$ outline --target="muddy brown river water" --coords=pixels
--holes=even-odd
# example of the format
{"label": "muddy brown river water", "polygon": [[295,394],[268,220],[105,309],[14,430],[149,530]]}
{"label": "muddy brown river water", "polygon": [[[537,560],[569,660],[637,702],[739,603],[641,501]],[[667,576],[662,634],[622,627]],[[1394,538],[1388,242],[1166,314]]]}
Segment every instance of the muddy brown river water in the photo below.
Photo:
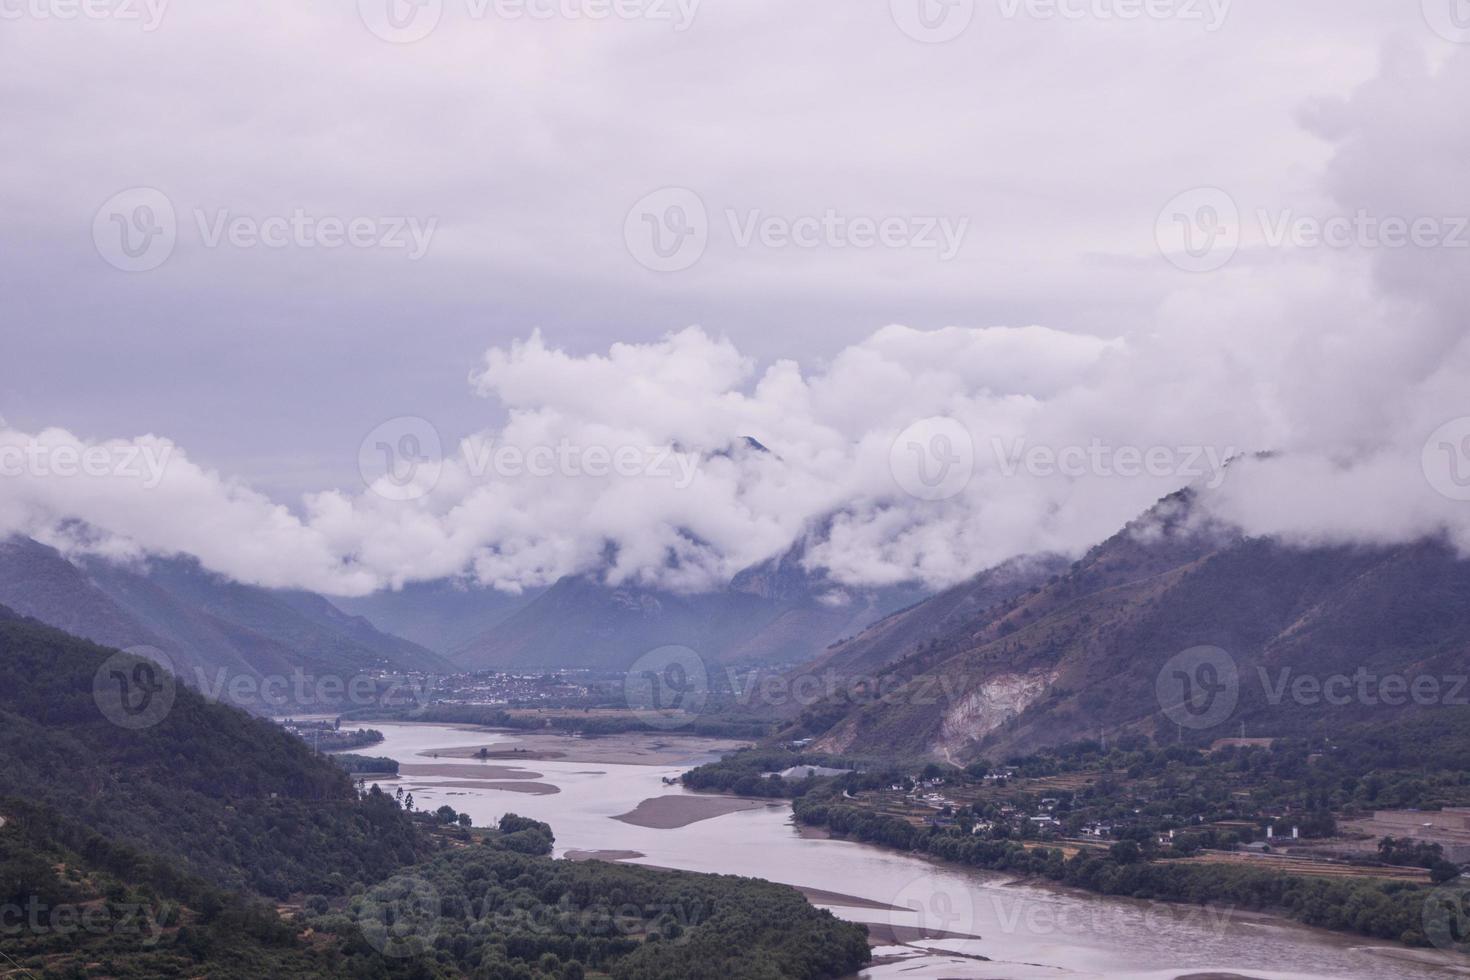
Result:
{"label": "muddy brown river water", "polygon": [[[793,824],[788,805],[757,806],[674,826],[643,826],[622,818],[658,797],[696,796],[663,781],[715,755],[697,750],[668,764],[632,765],[599,761],[434,759],[433,753],[488,744],[500,749],[518,744],[518,735],[455,726],[372,723],[387,739],[363,753],[392,757],[407,767],[452,765],[384,783],[411,791],[420,810],[447,804],[488,826],[508,810],[549,822],[556,833],[556,852],[618,851],[623,859],[662,867],[753,876],[805,888],[814,901],[844,918],[871,924],[874,936],[889,937],[864,977],[1149,980],[1197,976],[1305,980],[1351,977],[1375,980],[1470,977],[1470,960],[1368,942],[1226,907],[1203,908],[1108,898],[1013,881],[1002,875],[946,866],[876,847],[803,835]],[[467,778],[460,765],[485,765],[486,779]],[[525,793],[533,783],[553,791]],[[678,809],[667,802],[654,811]]]}

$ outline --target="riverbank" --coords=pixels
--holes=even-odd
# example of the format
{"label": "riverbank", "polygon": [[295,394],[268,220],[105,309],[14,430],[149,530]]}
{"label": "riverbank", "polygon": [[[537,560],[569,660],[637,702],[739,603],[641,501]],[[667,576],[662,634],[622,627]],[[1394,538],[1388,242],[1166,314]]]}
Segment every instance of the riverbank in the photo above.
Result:
{"label": "riverbank", "polygon": [[[868,980],[937,976],[967,980],[1169,980],[1192,974],[1232,975],[1259,980],[1336,980],[1355,977],[1391,980],[1466,980],[1443,965],[1391,956],[1344,936],[1259,914],[1206,918],[1189,907],[1099,895],[1008,872],[997,874],[927,856],[830,836],[823,829],[795,824],[786,801],[775,800],[664,830],[614,819],[655,798],[711,799],[723,794],[691,793],[676,782],[688,761],[663,766],[582,762],[570,757],[583,740],[556,736],[542,743],[567,750],[559,759],[533,761],[520,752],[482,763],[471,759],[481,745],[498,752],[525,746],[518,734],[448,725],[383,726],[388,741],[380,751],[404,764],[497,765],[535,771],[545,778],[502,782],[552,784],[558,795],[511,795],[491,785],[502,781],[427,775],[409,778],[417,806],[432,811],[443,803],[470,814],[476,826],[490,826],[508,811],[554,823],[558,855],[583,860],[604,860],[763,879],[792,886],[842,919],[864,923],[876,941],[942,931],[982,938],[915,939],[913,945],[880,947],[862,976]],[[619,747],[620,735],[592,740],[600,751],[642,753],[636,744]],[[682,750],[709,759],[722,743],[689,739]]]}
{"label": "riverbank", "polygon": [[525,762],[554,761],[593,764],[654,766],[660,767],[690,765],[750,746],[750,741],[661,733],[631,733],[603,736],[588,736],[551,732],[527,732],[512,730],[476,729],[465,725],[461,730],[494,731],[498,739],[479,746],[460,746],[437,752],[443,758]]}
{"label": "riverbank", "polygon": [[1165,903],[1181,909],[1203,909],[1227,916],[1247,914],[1399,944],[1406,951],[1422,951],[1425,962],[1454,965],[1447,954],[1430,949],[1425,933],[1424,905],[1430,890],[1390,880],[1311,877],[1223,864],[1204,864],[1175,860],[1142,860],[1108,850],[1080,850],[1069,856],[1059,847],[980,837],[932,827],[917,827],[904,820],[847,804],[842,799],[805,796],[792,802],[796,822],[821,827],[834,836],[946,861],[964,868],[1003,873],[1099,896],[1127,897]]}

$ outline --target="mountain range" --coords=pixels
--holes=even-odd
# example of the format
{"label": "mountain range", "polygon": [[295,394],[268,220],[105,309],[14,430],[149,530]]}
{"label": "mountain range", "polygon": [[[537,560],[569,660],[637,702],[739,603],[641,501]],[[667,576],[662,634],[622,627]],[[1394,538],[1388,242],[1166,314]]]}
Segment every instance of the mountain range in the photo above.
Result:
{"label": "mountain range", "polygon": [[[1136,734],[1184,740],[1329,732],[1338,725],[1470,699],[1464,676],[1470,657],[1470,563],[1437,538],[1396,545],[1296,545],[1247,535],[1209,518],[1196,489],[1169,496],[1076,561],[1052,554],[1014,559],[932,596],[915,587],[854,589],[835,582],[807,559],[821,529],[709,593],[685,595],[629,584],[611,584],[595,573],[565,577],[539,592],[517,597],[441,581],[352,601],[237,584],[181,556],[127,564],[67,555],[27,537],[0,541],[0,603],[77,635],[115,647],[156,647],[178,670],[250,674],[408,670],[432,673],[584,667],[616,673],[661,645],[687,645],[712,665],[756,665],[850,681],[803,701],[738,706],[743,716],[767,719],[787,738],[811,738],[817,749],[841,753],[872,750],[960,761],[1027,751],[1071,740]],[[1396,686],[1417,680],[1426,687],[1405,698]]]}
{"label": "mountain range", "polygon": [[0,541],[0,604],[81,637],[119,648],[153,647],[185,677],[290,675],[297,668],[313,674],[351,675],[361,671],[392,670],[442,674],[485,669],[534,670],[565,667],[623,671],[647,651],[666,645],[686,645],[715,663],[792,664],[807,661],[826,647],[927,594],[914,585],[865,590],[843,587],[804,562],[813,538],[804,537],[783,554],[741,572],[725,588],[702,594],[683,594],[630,584],[609,584],[597,572],[564,577],[545,589],[516,596],[451,580],[412,584],[360,598],[328,598],[308,591],[270,589],[239,583],[207,570],[190,556],[156,557],[122,563],[93,555],[69,555],[29,537],[16,536]]}
{"label": "mountain range", "polygon": [[927,593],[914,585],[859,590],[835,584],[822,570],[809,568],[805,560],[813,540],[809,535],[780,555],[738,573],[725,589],[689,595],[631,585],[608,585],[592,574],[564,577],[450,655],[467,668],[525,668],[549,665],[622,670],[652,649],[668,645],[687,646],[707,660],[720,663],[789,664],[807,661],[833,642],[852,635],[888,613],[922,599]]}
{"label": "mountain range", "polygon": [[307,591],[266,589],[238,583],[205,569],[192,557],[151,558],[140,562],[116,562],[97,557],[69,558],[54,548],[30,538],[17,536],[0,541],[0,604],[73,634],[118,649],[147,648],[161,652],[174,670],[192,682],[218,683],[221,678],[288,676],[298,670],[314,675],[350,676],[369,671],[443,671],[451,669],[448,661],[424,647],[380,630],[363,617],[347,614],[325,598]]}
{"label": "mountain range", "polygon": [[977,595],[989,576],[945,592],[878,623],[830,651],[813,666],[848,676],[874,675],[881,698],[841,693],[805,707],[786,732],[813,738],[815,748],[844,753],[872,748],[959,761],[1004,756],[1075,740],[1139,732],[1167,741],[1328,733],[1342,725],[1465,702],[1470,648],[1470,563],[1437,538],[1391,546],[1296,546],[1244,534],[1205,518],[1194,490],[1174,494],[1060,572],[1011,597]]}

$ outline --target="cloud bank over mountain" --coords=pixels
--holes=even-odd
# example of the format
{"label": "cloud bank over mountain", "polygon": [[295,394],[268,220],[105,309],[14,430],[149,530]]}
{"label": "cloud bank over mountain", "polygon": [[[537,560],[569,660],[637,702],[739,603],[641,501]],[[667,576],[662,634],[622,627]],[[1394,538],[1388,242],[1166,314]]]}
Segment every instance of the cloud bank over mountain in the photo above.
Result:
{"label": "cloud bank over mountain", "polygon": [[[1470,375],[1470,247],[1356,242],[1347,248],[1271,242],[1273,216],[1240,199],[1239,252],[1220,270],[1187,276],[1146,323],[1108,340],[1052,326],[886,327],[821,363],[757,362],[728,339],[692,326],[654,342],[615,344],[600,354],[569,354],[540,333],[487,351],[468,379],[477,394],[504,407],[507,421],[454,446],[435,447],[432,426],[411,420],[386,422],[361,449],[370,478],[378,455],[388,473],[360,491],[322,490],[289,507],[251,488],[249,475],[216,473],[160,434],[119,441],[93,441],[56,428],[28,434],[0,426],[0,532],[23,532],[64,547],[125,557],[182,552],[245,582],[354,595],[408,581],[466,574],[506,591],[541,586],[571,572],[605,569],[608,579],[692,592],[714,587],[818,525],[825,531],[808,558],[844,584],[948,583],[1022,552],[1082,550],[1181,484],[1211,485],[1210,510],[1252,532],[1305,540],[1400,540],[1443,531],[1470,550],[1470,523],[1459,477],[1470,479],[1470,429],[1445,424],[1470,413],[1464,382]],[[1470,51],[1432,67],[1416,48],[1389,46],[1377,77],[1345,98],[1305,107],[1301,123],[1333,150],[1307,199],[1319,202],[1310,217],[1433,218],[1445,229],[1470,212],[1470,118],[1457,109],[1470,85]],[[1270,451],[1278,455],[1221,468],[1229,456]]]}

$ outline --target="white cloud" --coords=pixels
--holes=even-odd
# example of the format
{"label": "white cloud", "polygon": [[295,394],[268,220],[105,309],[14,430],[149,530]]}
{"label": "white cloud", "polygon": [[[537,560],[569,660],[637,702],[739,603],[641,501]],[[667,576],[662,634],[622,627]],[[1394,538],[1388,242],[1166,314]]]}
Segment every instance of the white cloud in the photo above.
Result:
{"label": "white cloud", "polygon": [[[1305,540],[1399,540],[1444,529],[1470,543],[1464,504],[1436,492],[1421,468],[1424,439],[1445,421],[1470,412],[1463,390],[1470,373],[1470,249],[1273,249],[1251,236],[1234,263],[1211,275],[1174,275],[1157,256],[1143,269],[1149,227],[1168,169],[1157,162],[1187,146],[1221,145],[1178,130],[1118,159],[1088,156],[1042,109],[1087,97],[1075,79],[1042,88],[1027,105],[990,98],[974,109],[1017,129],[1030,112],[1036,145],[985,158],[984,180],[963,180],[974,146],[932,161],[950,179],[930,189],[936,200],[973,184],[1050,187],[1052,200],[1019,205],[1009,192],[955,197],[1002,229],[984,244],[988,274],[1025,283],[1009,296],[1020,303],[1059,277],[1078,291],[1076,323],[1016,327],[883,328],[820,361],[760,361],[736,338],[695,328],[590,354],[565,351],[539,334],[490,348],[469,377],[473,391],[505,409],[504,419],[415,475],[427,492],[397,501],[369,490],[310,493],[296,513],[156,436],[104,443],[60,430],[0,432],[0,447],[44,446],[47,470],[29,463],[0,482],[0,529],[59,536],[66,521],[81,520],[104,535],[79,547],[197,554],[206,566],[247,581],[348,593],[468,571],[498,588],[525,588],[610,562],[610,576],[684,589],[711,588],[833,514],[830,537],[812,556],[843,583],[866,584],[918,579],[938,586],[1021,552],[1085,548],[1182,483],[1216,477],[1209,464],[1234,451],[1280,450],[1280,458],[1238,466],[1213,497],[1218,513],[1254,531]],[[1470,118],[1458,111],[1470,77],[1470,53],[1458,52],[1433,69],[1409,48],[1392,46],[1377,78],[1352,91],[1345,68],[1326,87],[1342,94],[1302,112],[1305,130],[1279,119],[1226,143],[1234,161],[1280,138],[1294,206],[1335,215],[1367,209],[1381,216],[1470,216]],[[531,153],[498,178],[519,184],[550,168],[521,213],[489,215],[471,209],[446,228],[445,249],[462,260],[577,265],[590,220],[617,233],[623,216],[591,181],[561,182],[565,154],[532,110],[508,104],[497,117]],[[974,270],[842,263],[833,256],[719,255],[674,289],[756,290],[809,274],[834,294],[966,296]],[[851,197],[872,213],[885,203],[825,168],[801,171],[801,191],[786,188],[796,133],[764,143],[767,178],[740,183],[715,148],[720,132],[711,123],[667,135],[668,174],[701,160],[711,198],[793,212]],[[932,133],[957,142],[950,103],[905,103],[868,86],[892,127],[874,127],[872,105],[843,102],[822,127],[823,146],[851,141],[877,171],[902,172]],[[973,475],[959,492],[937,501],[909,496],[892,473],[894,439],[917,421],[936,416],[957,419],[973,437]],[[455,32],[393,60],[374,46],[351,63],[410,134],[428,135],[416,101],[387,99],[388,89],[426,85],[410,68],[446,57],[457,72],[479,67],[477,42]],[[576,109],[587,144],[611,152],[630,126],[662,131],[651,115],[618,128],[598,124],[597,67],[645,40],[625,32],[598,37],[569,28],[590,59],[572,70],[591,100]],[[473,165],[501,136],[488,121],[464,137],[463,154],[428,155],[424,142],[402,141],[400,162],[417,168],[448,161],[453,174],[419,198],[426,210],[452,212],[454,184],[481,179]],[[1172,285],[1148,319],[1092,337],[1089,298],[1165,280]],[[117,473],[58,475],[54,461],[90,448],[169,454],[161,481]],[[382,188],[378,169],[346,152],[312,190],[261,203],[268,211],[338,186]],[[588,456],[672,449],[655,474],[586,476]],[[1087,207],[1128,212],[1082,228],[1041,220],[1109,177],[1109,195]],[[255,168],[318,161],[319,128],[307,119],[287,119],[291,154],[275,148]],[[578,472],[557,458],[550,476],[485,470],[485,461],[508,449],[522,461],[569,446]],[[183,198],[226,204],[237,181],[227,167],[178,179]],[[1142,103],[1184,120],[1192,95],[1160,91],[1151,75],[1123,79]],[[1280,174],[1232,187],[1244,212],[1282,205]],[[657,106],[679,100],[665,79],[631,74],[614,83]],[[524,84],[547,71],[527,43],[492,69]],[[606,179],[629,204],[647,189],[648,173],[613,170]],[[617,242],[616,258],[588,251],[592,279],[631,274]],[[192,154],[142,141],[136,149],[164,172]],[[77,200],[101,199],[79,171],[62,167],[56,177]],[[333,36],[317,15],[298,14],[294,28],[319,39]],[[249,169],[241,146],[219,146],[209,158]],[[1093,118],[1094,136],[1126,144],[1130,134]],[[1133,185],[1118,180],[1142,159],[1156,164]],[[695,43],[722,50],[737,39],[715,34]],[[682,485],[680,463],[699,461],[692,485]],[[899,46],[914,65],[937,56]],[[1238,67],[1256,48],[1246,43],[1228,61]],[[182,254],[175,273],[209,258]],[[1156,40],[1143,32],[1122,36],[1145,48]],[[1100,227],[1129,229],[1116,240],[1094,233]]]}

